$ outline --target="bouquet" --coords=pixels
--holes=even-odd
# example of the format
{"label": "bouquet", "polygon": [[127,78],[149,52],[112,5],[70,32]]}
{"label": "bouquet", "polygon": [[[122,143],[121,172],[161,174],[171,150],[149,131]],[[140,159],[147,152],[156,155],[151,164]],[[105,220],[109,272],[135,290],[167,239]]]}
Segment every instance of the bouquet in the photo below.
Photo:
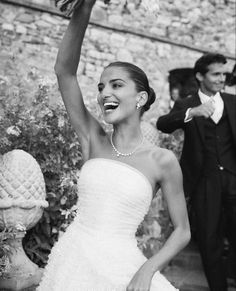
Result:
{"label": "bouquet", "polygon": [[159,0],[142,0],[141,4],[144,8],[147,13],[155,15],[157,17],[159,13],[160,9],[159,2]]}
{"label": "bouquet", "polygon": [[[74,9],[80,6],[84,0],[55,0],[55,3],[59,10],[64,13],[68,16],[70,16]],[[141,4],[147,13],[156,15],[156,17],[159,13],[159,0],[141,0]],[[109,4],[111,0],[104,0],[105,5],[106,4]]]}
{"label": "bouquet", "polygon": [[[58,7],[60,11],[64,13],[68,16],[70,16],[75,8],[79,7],[82,3],[85,0],[55,0],[55,4],[57,8]],[[106,4],[109,4],[110,0],[104,0],[105,5]]]}

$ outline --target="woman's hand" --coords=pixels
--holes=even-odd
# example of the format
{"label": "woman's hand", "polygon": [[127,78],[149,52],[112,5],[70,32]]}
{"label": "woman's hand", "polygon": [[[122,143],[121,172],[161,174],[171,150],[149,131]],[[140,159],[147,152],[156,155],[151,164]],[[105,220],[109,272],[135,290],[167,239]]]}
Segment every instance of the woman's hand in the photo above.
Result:
{"label": "woman's hand", "polygon": [[77,1],[75,0],[74,3],[75,3],[73,8],[71,9],[76,10],[80,10],[82,6],[83,7],[89,7],[91,10],[94,5],[96,1],[97,0],[77,0]]}
{"label": "woman's hand", "polygon": [[150,289],[153,274],[150,269],[147,265],[143,265],[135,274],[127,287],[126,291],[149,291]]}
{"label": "woman's hand", "polygon": [[96,0],[84,0],[85,3],[92,6],[95,4]]}

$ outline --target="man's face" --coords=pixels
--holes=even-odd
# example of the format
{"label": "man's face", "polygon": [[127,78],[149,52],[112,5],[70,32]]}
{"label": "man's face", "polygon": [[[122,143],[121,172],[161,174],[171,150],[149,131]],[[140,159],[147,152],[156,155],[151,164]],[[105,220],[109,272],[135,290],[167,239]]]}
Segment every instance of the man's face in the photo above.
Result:
{"label": "man's face", "polygon": [[217,92],[221,91],[224,87],[226,76],[226,69],[225,64],[219,63],[213,63],[208,66],[208,70],[203,76],[199,71],[196,75],[196,77],[200,83],[200,88],[202,92],[209,96],[215,95]]}

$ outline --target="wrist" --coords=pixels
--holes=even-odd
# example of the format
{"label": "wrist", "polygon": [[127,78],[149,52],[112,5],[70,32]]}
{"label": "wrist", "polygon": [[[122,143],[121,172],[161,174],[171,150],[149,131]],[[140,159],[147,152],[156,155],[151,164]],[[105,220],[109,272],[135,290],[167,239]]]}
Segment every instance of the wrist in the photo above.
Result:
{"label": "wrist", "polygon": [[145,271],[145,274],[151,278],[153,277],[157,270],[157,267],[153,265],[152,260],[150,259],[141,267],[143,268],[141,268],[144,273]]}
{"label": "wrist", "polygon": [[83,11],[83,13],[91,13],[91,11],[95,3],[95,1],[88,2],[84,0],[83,3],[80,4],[75,7],[74,10],[73,14],[77,14],[82,12],[80,11]]}
{"label": "wrist", "polygon": [[189,113],[189,118],[193,118],[195,115],[195,108],[190,108]]}
{"label": "wrist", "polygon": [[81,6],[90,10],[92,9],[96,1],[92,0],[94,1],[88,1],[84,0]]}
{"label": "wrist", "polygon": [[185,111],[185,115],[184,122],[186,123],[191,120],[192,120],[192,118],[189,113],[192,108],[188,108],[186,112]]}

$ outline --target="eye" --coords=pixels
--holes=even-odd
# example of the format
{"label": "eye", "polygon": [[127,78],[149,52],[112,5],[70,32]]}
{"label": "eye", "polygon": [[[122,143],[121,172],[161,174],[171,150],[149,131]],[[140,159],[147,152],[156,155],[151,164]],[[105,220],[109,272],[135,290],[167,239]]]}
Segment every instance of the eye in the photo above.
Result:
{"label": "eye", "polygon": [[112,84],[112,88],[115,89],[117,89],[123,86],[121,83],[116,82]]}

